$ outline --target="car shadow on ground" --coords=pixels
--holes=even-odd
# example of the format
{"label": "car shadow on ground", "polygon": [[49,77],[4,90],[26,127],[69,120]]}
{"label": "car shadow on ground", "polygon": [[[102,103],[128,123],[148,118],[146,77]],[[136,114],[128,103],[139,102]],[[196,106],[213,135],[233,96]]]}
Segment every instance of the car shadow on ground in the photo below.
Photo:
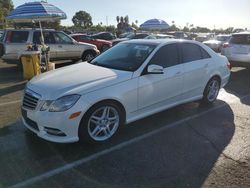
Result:
{"label": "car shadow on ground", "polygon": [[24,82],[22,83],[16,84],[12,86],[7,87],[0,90],[0,97],[6,95],[19,91],[24,89],[26,84],[26,82]]}
{"label": "car shadow on ground", "polygon": [[[229,82],[224,89],[229,93],[236,96],[240,98],[241,97],[249,94],[250,92],[250,85],[249,87],[250,79],[250,68],[241,68],[237,67],[232,73],[231,71],[231,77]],[[243,103],[244,103],[242,100],[240,101]]]}
{"label": "car shadow on ground", "polygon": [[[9,179],[6,175],[1,173],[0,178],[3,186],[7,185],[36,176],[48,171],[54,169],[112,147],[147,133],[161,128],[166,127],[172,123],[184,118],[202,113],[203,114],[173,127],[136,142],[114,152],[107,154],[88,164],[84,164],[79,166],[67,180],[62,179],[63,174],[57,176],[41,184],[45,186],[51,181],[57,181],[58,187],[65,185],[69,187],[77,187],[76,182],[72,177],[82,180],[80,185],[88,185],[89,181],[111,186],[128,187],[132,187],[136,186],[143,187],[201,187],[224,149],[230,142],[234,134],[235,129],[234,120],[234,115],[229,105],[219,100],[217,103],[224,106],[210,112],[204,112],[216,106],[208,106],[210,107],[199,106],[199,103],[188,103],[143,119],[133,123],[128,126],[123,126],[119,134],[114,137],[112,141],[102,144],[94,145],[78,143],[70,144],[57,144],[48,142],[41,139],[23,128],[21,124],[6,127],[0,130],[0,138],[5,145],[5,149],[11,143],[16,142],[15,148],[22,148],[17,152],[15,157],[11,156],[8,162],[8,155],[14,155],[10,153],[0,152],[5,156],[5,160],[0,159],[0,164],[2,168],[2,172],[8,172],[7,175],[11,177],[11,183]],[[10,137],[14,138],[9,144]],[[103,166],[99,164],[103,161]],[[93,172],[89,169],[95,169]]]}

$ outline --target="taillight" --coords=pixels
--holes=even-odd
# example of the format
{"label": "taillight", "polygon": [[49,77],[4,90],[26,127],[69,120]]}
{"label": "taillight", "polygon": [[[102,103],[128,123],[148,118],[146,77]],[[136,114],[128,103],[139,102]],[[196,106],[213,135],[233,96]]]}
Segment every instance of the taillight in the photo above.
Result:
{"label": "taillight", "polygon": [[223,46],[223,48],[227,48],[231,46],[230,45],[229,43],[224,43]]}
{"label": "taillight", "polygon": [[227,62],[227,66],[230,71],[232,68],[232,67],[230,63],[231,62]]}

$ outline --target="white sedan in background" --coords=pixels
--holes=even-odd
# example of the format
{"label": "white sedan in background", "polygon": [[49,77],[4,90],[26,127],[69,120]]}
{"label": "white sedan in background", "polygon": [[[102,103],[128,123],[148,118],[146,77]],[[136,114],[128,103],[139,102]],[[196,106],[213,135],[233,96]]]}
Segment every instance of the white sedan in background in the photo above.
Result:
{"label": "white sedan in background", "polygon": [[192,101],[201,100],[205,103],[212,103],[216,100],[219,90],[227,84],[230,76],[230,65],[225,57],[217,54],[208,47],[198,42],[192,41],[170,39],[160,40],[132,40],[121,43],[105,52],[91,61],[78,64],[48,72],[34,78],[27,84],[23,100],[22,109],[22,115],[25,126],[42,138],[50,141],[62,143],[71,142],[75,142],[80,139],[90,142],[103,142],[109,140],[118,130],[120,126],[137,120],[180,104]]}

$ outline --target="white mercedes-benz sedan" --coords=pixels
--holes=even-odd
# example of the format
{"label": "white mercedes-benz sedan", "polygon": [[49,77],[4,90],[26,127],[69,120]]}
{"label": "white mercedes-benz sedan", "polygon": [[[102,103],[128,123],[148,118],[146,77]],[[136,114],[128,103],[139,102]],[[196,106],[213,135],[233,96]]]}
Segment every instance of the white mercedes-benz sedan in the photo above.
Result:
{"label": "white mercedes-benz sedan", "polygon": [[118,131],[120,126],[137,120],[180,104],[192,101],[200,100],[205,103],[212,103],[216,100],[219,90],[227,84],[230,76],[230,65],[226,57],[218,55],[208,47],[201,43],[192,41],[169,39],[158,40],[134,40],[123,42],[108,50],[91,61],[77,64],[52,71],[33,78],[26,86],[22,104],[22,118],[26,127],[35,133],[40,137],[49,141],[62,143],[73,142],[80,140],[91,142],[103,142],[108,140]]}

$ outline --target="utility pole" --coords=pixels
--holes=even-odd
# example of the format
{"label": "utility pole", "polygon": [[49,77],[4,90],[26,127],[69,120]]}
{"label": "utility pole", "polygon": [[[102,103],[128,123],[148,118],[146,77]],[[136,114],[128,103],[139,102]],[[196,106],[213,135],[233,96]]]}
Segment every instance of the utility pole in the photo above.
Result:
{"label": "utility pole", "polygon": [[106,26],[108,26],[108,16],[106,16]]}

